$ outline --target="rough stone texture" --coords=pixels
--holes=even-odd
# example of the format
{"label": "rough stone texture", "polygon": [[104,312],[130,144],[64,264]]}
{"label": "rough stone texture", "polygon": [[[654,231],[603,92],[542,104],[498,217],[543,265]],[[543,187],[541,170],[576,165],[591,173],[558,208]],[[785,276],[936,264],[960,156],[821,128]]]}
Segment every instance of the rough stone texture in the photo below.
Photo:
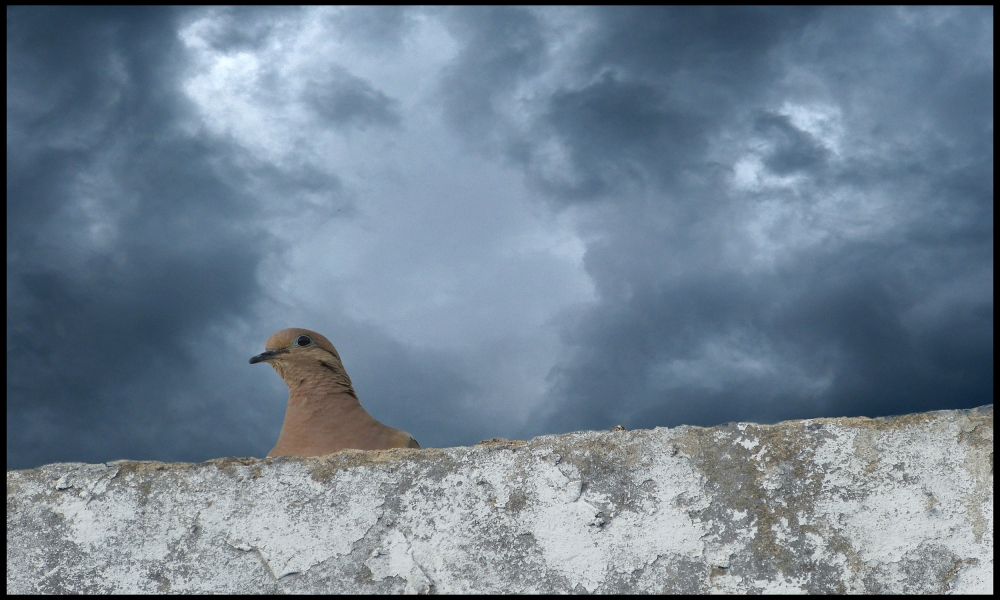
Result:
{"label": "rough stone texture", "polygon": [[425,450],[345,451],[320,459],[219,459],[196,465],[122,461],[106,464],[57,464],[7,474],[7,593],[382,592],[712,592],[993,593],[993,406],[967,411],[945,411],[882,419],[848,418],[617,432],[588,432],[537,438],[528,442],[496,440],[471,447]]}

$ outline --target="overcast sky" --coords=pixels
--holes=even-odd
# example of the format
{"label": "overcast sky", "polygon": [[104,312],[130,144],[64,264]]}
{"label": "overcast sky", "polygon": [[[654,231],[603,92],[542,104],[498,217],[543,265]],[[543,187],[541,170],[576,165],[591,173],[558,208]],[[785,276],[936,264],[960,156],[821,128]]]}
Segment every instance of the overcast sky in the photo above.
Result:
{"label": "overcast sky", "polygon": [[7,469],[54,462],[135,459],[198,461],[226,455],[265,456],[278,437],[288,392],[271,367],[247,364],[273,332],[289,326],[315,329],[335,343],[365,407],[379,420],[412,433],[424,447],[466,445],[494,437],[521,438],[580,430],[904,413],[992,403],[993,385],[993,7],[932,9],[314,8],[103,9],[7,8]]}

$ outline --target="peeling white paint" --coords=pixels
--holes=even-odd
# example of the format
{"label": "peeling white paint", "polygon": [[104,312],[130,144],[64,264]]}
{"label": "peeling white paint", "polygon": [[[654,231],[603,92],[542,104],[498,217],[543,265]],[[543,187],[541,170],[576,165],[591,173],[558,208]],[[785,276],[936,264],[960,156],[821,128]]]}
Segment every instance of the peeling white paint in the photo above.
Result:
{"label": "peeling white paint", "polygon": [[905,416],[897,420],[827,419],[764,425],[746,423],[706,430],[690,427],[622,432],[589,432],[441,450],[347,451],[319,459],[223,459],[199,465],[121,462],[104,465],[57,464],[30,471],[8,472],[8,593],[251,593],[291,592],[452,593],[478,592],[815,593],[992,593],[992,406],[980,409]]}
{"label": "peeling white paint", "polygon": [[364,563],[376,579],[384,579],[388,577],[398,577],[407,582],[403,593],[412,594],[425,593],[429,591],[430,582],[421,568],[413,559],[411,545],[402,533],[395,531],[390,531],[381,547],[375,549]]}

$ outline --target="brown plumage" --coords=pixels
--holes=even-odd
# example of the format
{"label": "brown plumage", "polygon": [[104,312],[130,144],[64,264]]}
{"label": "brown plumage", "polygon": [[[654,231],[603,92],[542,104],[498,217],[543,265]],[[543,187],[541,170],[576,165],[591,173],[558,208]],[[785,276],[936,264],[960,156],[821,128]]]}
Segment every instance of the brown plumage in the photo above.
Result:
{"label": "brown plumage", "polygon": [[289,387],[289,398],[284,421],[277,443],[267,456],[321,456],[343,449],[356,449],[421,448],[415,439],[406,432],[386,426],[371,416],[361,405],[339,356],[332,343],[320,334],[306,329],[288,328],[273,334],[265,344],[266,351],[250,359],[250,363],[268,362]]}

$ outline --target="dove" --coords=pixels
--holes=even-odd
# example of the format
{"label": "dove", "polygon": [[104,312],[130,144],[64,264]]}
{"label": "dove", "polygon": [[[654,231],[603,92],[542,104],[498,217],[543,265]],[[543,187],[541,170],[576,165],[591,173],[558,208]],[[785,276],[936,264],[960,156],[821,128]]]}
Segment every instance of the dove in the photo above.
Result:
{"label": "dove", "polygon": [[276,444],[267,456],[321,456],[345,449],[373,450],[395,448],[421,448],[410,434],[383,424],[370,415],[362,406],[336,349],[326,337],[313,331],[299,328],[288,328],[273,334],[265,344],[265,351],[251,358],[250,364],[265,362],[271,365],[289,388],[289,396],[284,421]]}

